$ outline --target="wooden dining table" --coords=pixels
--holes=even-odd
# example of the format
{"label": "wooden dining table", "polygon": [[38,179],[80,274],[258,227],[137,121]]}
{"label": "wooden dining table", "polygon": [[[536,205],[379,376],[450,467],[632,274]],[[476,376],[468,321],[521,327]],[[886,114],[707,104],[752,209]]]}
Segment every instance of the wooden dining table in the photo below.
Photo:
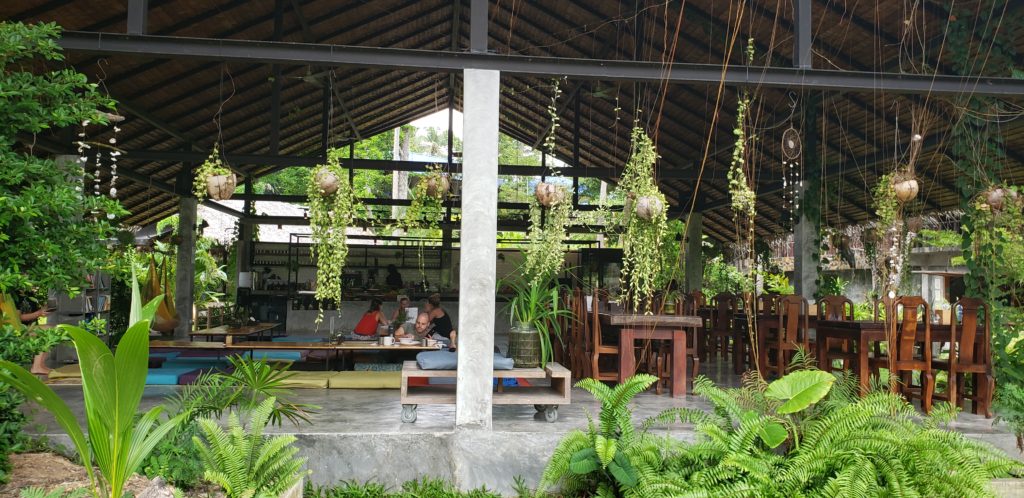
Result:
{"label": "wooden dining table", "polygon": [[[870,384],[870,364],[869,352],[871,343],[887,341],[885,322],[881,321],[859,320],[848,321],[834,320],[819,320],[816,326],[816,355],[820,370],[828,370],[828,361],[825,354],[829,338],[842,341],[851,345],[857,358],[853,365],[853,370],[859,381],[861,392],[867,392]],[[951,324],[931,324],[930,328],[931,344],[926,347],[930,347],[935,343],[951,342]],[[916,337],[918,341],[924,341],[924,327],[919,322]]]}
{"label": "wooden dining table", "polygon": [[234,327],[225,325],[193,331],[189,335],[193,337],[206,337],[208,341],[214,338],[223,338],[226,345],[232,345],[234,337],[247,338],[255,335],[258,340],[262,338],[265,332],[270,332],[270,336],[273,336],[273,329],[281,325],[280,323],[265,322],[261,322],[257,324]]}
{"label": "wooden dining table", "polygon": [[671,377],[671,397],[678,397],[686,394],[687,376],[687,328],[703,327],[703,319],[698,316],[668,315],[641,315],[611,312],[599,314],[602,326],[619,330],[619,355],[618,382],[623,382],[636,372],[636,360],[633,353],[636,340],[671,340],[672,356]]}

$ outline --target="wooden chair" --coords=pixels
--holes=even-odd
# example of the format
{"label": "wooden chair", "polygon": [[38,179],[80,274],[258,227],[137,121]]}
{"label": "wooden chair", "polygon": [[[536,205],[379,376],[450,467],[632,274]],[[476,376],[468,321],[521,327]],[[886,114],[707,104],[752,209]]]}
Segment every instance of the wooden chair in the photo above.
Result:
{"label": "wooden chair", "polygon": [[757,297],[758,308],[759,312],[769,314],[776,314],[778,304],[782,296],[775,294],[762,294]]}
{"label": "wooden chair", "polygon": [[[839,295],[821,297],[817,304],[817,315],[820,320],[854,321],[854,303],[849,298]],[[832,340],[826,347],[826,355],[827,364],[831,367],[833,360],[842,360],[842,370],[849,370],[852,362],[856,360],[856,354],[849,352],[849,344],[844,341]]]}
{"label": "wooden chair", "polygon": [[[896,344],[889,344],[888,355],[895,355],[895,364],[889,375],[899,375],[898,391],[905,397],[921,399],[922,410],[926,413],[930,412],[934,393],[935,383],[932,360],[931,334],[929,306],[925,300],[919,296],[903,296],[895,299],[886,310],[887,316],[892,317],[891,326],[896,327],[895,334]],[[888,357],[884,355],[873,361],[875,368],[890,368]],[[913,375],[915,371],[920,372],[920,385],[913,385]],[[922,340],[917,340],[918,328],[923,326]]]}
{"label": "wooden chair", "polygon": [[590,326],[589,333],[591,341],[590,362],[590,377],[600,381],[618,381],[618,370],[602,371],[600,367],[600,360],[602,356],[616,356],[620,354],[619,346],[615,345],[604,345],[602,337],[599,311],[601,307],[609,308],[607,291],[595,289],[590,312]]}
{"label": "wooden chair", "polygon": [[714,297],[712,302],[713,310],[710,329],[708,334],[707,345],[708,354],[713,357],[717,355],[724,359],[728,357],[733,334],[733,320],[737,307],[737,299],[735,295],[728,293],[720,293]]}
{"label": "wooden chair", "polygon": [[572,292],[570,305],[573,319],[569,325],[567,346],[569,361],[569,368],[574,378],[584,378],[589,377],[589,337],[586,332],[589,325],[589,315],[586,308],[586,297],[582,289],[576,287]]}
{"label": "wooden chair", "polygon": [[[767,372],[773,370],[779,378],[783,376],[794,354],[798,348],[809,349],[808,330],[808,317],[809,305],[806,299],[798,295],[789,295],[779,298],[777,305],[777,312],[779,319],[779,329],[764,341],[767,351],[761,353],[763,359],[769,360],[761,365],[762,376],[767,377]],[[774,365],[769,361],[774,359]]]}
{"label": "wooden chair", "polygon": [[[948,391],[943,395],[935,394],[962,408],[964,398],[972,399],[972,413],[983,414],[988,418],[992,417],[991,406],[994,387],[993,367],[991,357],[991,315],[989,306],[981,299],[963,297],[952,306],[950,351],[948,360],[934,360],[933,365],[936,370],[944,370],[948,372]],[[965,393],[967,374],[973,375],[971,393]],[[959,307],[962,317],[958,320],[955,312]],[[984,322],[978,324],[982,314]]]}

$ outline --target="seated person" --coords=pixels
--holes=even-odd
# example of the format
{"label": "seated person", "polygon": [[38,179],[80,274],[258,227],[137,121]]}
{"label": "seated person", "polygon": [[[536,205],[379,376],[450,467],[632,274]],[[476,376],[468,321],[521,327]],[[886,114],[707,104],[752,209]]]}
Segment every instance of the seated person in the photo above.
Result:
{"label": "seated person", "polygon": [[430,322],[433,327],[432,332],[447,339],[450,338],[453,327],[450,317],[441,306],[441,300],[440,295],[435,293],[428,298],[425,308],[426,312],[429,314]]}
{"label": "seated person", "polygon": [[388,322],[381,311],[382,301],[375,298],[371,300],[369,309],[360,320],[355,327],[354,332],[356,335],[367,336],[372,336],[377,334],[377,330],[378,324],[387,326]]}
{"label": "seated person", "polygon": [[450,337],[445,337],[433,332],[434,325],[430,319],[429,313],[425,312],[421,312],[417,316],[414,327],[416,337],[427,337],[448,343],[450,351],[454,351],[456,346],[457,333],[454,329],[450,331]]}
{"label": "seated person", "polygon": [[402,278],[400,274],[397,270],[397,267],[393,264],[387,265],[387,274],[385,278],[385,282],[388,287],[392,289],[400,289],[403,287],[403,283]]}
{"label": "seated person", "polygon": [[391,318],[393,324],[399,325],[407,321],[408,317],[408,310],[410,302],[409,298],[405,296],[401,296],[398,301],[398,306]]}

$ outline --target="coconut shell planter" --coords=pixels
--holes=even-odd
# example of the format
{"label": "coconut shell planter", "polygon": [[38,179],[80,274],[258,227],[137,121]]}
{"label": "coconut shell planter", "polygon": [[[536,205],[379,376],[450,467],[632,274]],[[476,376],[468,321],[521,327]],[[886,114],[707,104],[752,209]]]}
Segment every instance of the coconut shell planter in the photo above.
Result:
{"label": "coconut shell planter", "polygon": [[638,217],[648,221],[652,220],[661,214],[664,209],[664,205],[662,201],[656,197],[652,196],[642,196],[637,199],[635,203],[635,211]]}
{"label": "coconut shell planter", "polygon": [[234,174],[226,175],[211,175],[206,177],[207,191],[209,197],[214,200],[226,200],[230,198],[236,189],[236,178]]}
{"label": "coconut shell planter", "polygon": [[544,207],[550,207],[558,204],[564,200],[565,196],[565,190],[556,185],[542,182],[537,184],[535,191],[535,196],[539,204]]}
{"label": "coconut shell planter", "polygon": [[447,194],[450,188],[450,181],[445,175],[432,175],[426,179],[426,194],[432,197],[439,198]]}
{"label": "coconut shell planter", "polygon": [[1009,207],[1013,207],[1017,205],[1019,201],[1017,192],[1002,187],[998,187],[987,191],[984,195],[984,202],[995,212],[999,212]]}
{"label": "coconut shell planter", "polygon": [[316,180],[322,195],[333,195],[338,189],[340,180],[332,171],[322,170],[316,173]]}
{"label": "coconut shell planter", "polygon": [[918,181],[911,176],[894,177],[892,186],[896,197],[899,201],[904,203],[916,198],[919,191]]}

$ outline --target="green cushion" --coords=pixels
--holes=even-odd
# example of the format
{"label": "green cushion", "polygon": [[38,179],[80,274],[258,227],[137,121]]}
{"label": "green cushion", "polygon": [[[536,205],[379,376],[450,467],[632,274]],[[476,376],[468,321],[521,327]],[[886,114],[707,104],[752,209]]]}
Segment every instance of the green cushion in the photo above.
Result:
{"label": "green cushion", "polygon": [[400,389],[401,385],[401,371],[346,371],[344,372],[334,372],[329,381],[329,388],[336,389]]}
{"label": "green cushion", "polygon": [[314,372],[299,371],[295,372],[289,372],[289,377],[282,381],[281,387],[288,388],[319,388],[324,389],[328,387],[328,380],[334,372]]}

